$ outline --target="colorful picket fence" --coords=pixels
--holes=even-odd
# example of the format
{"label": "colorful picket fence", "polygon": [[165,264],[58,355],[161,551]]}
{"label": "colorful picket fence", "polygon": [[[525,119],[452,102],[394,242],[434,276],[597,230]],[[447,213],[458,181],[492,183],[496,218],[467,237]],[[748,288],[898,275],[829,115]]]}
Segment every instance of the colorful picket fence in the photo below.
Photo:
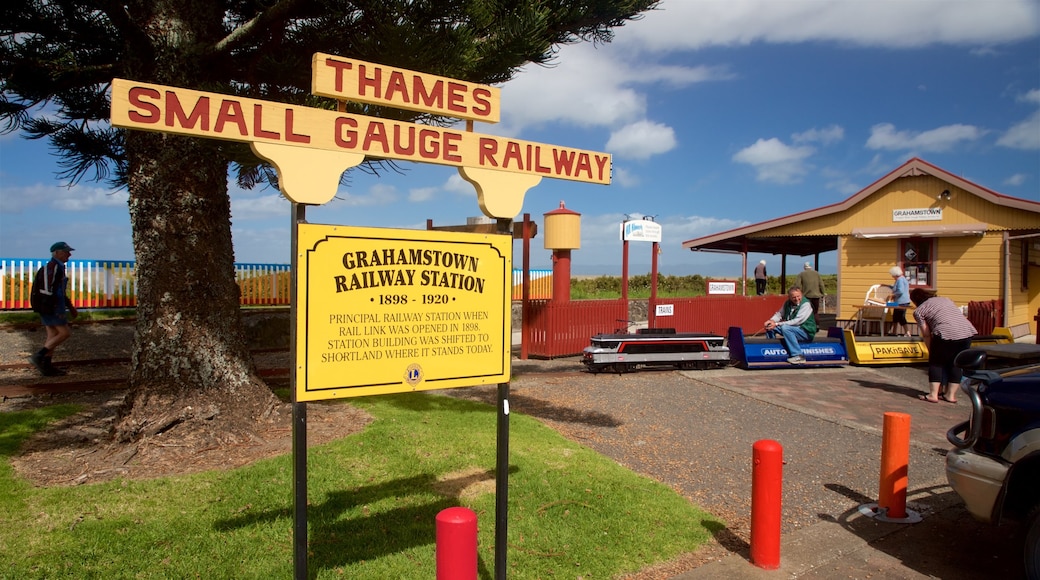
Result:
{"label": "colorful picket fence", "polygon": [[[538,269],[529,271],[529,279],[530,283],[529,296],[531,300],[546,300],[552,298],[553,281],[552,280],[552,270],[546,269]],[[522,291],[523,273],[521,269],[514,269],[512,279],[512,300],[516,301],[523,300]]]}
{"label": "colorful picket fence", "polygon": [[[111,308],[132,307],[136,305],[136,282],[134,274],[134,261],[112,261],[70,260],[66,265],[69,282],[68,290],[70,299],[77,308]],[[48,260],[15,259],[0,259],[0,309],[10,310],[29,309],[31,285],[35,274]]]}
{"label": "colorful picket fence", "polygon": [[[130,308],[136,306],[135,261],[112,261],[70,260],[66,265],[69,278],[69,295],[76,308]],[[241,290],[241,304],[245,306],[271,306],[288,305],[290,301],[291,272],[288,264],[259,264],[235,263],[236,280]],[[30,308],[29,297],[32,281],[36,271],[48,260],[16,259],[0,259],[0,310],[26,310]],[[552,270],[532,270],[530,274],[531,285],[530,294],[531,299],[550,299],[552,294]],[[512,300],[521,300],[522,271],[513,270]]]}

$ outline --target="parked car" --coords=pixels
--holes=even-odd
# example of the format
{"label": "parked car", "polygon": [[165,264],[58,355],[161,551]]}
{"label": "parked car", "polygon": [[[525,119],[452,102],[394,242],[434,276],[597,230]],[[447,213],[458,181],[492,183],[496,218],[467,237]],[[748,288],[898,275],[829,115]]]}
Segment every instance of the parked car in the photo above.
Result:
{"label": "parked car", "polygon": [[976,519],[996,525],[1006,519],[1022,522],[1026,531],[1023,554],[1026,578],[1040,580],[1040,363],[994,370],[986,369],[987,355],[984,350],[972,349],[959,354],[955,363],[966,371],[960,388],[970,401],[971,414],[968,420],[953,427],[947,432],[947,439],[956,448],[947,454],[946,463],[947,478],[952,488],[964,501],[967,509]]}

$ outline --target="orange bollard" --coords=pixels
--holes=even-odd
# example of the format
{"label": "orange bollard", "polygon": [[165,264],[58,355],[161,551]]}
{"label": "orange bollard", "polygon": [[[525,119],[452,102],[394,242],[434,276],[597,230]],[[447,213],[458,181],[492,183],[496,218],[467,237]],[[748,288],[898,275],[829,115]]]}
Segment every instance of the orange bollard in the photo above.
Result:
{"label": "orange bollard", "polygon": [[477,516],[472,510],[462,507],[453,507],[442,510],[436,517],[436,580],[477,580]]}
{"label": "orange bollard", "polygon": [[771,570],[779,568],[780,563],[781,510],[783,453],[781,444],[772,440],[759,440],[753,444],[753,457],[750,550],[752,563],[760,568]]}
{"label": "orange bollard", "polygon": [[884,412],[878,506],[879,510],[884,509],[887,518],[900,519],[907,517],[906,504],[911,415],[903,413]]}

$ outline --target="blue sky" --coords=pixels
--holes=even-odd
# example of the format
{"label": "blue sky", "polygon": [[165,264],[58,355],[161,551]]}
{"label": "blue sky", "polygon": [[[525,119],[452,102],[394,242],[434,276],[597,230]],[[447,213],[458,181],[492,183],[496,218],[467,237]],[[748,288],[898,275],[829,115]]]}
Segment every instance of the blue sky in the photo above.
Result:
{"label": "blue sky", "polygon": [[[844,200],[914,156],[1002,194],[1040,201],[1040,3],[1035,0],[885,0],[870,2],[807,0],[664,0],[657,11],[616,31],[613,44],[563,46],[553,67],[531,66],[502,88],[502,123],[476,126],[477,131],[613,154],[613,184],[604,186],[546,179],[526,194],[523,210],[538,222],[561,203],[582,214],[582,248],[571,254],[574,274],[620,274],[622,255],[618,226],[626,215],[646,214],[662,224],[661,273],[740,276],[740,257],[682,250],[682,241]],[[77,248],[76,259],[133,259],[126,193],[85,182],[69,189],[56,179],[57,162],[44,144],[5,134],[0,140],[0,258],[43,258],[51,242],[62,239]],[[450,167],[406,164],[406,174],[374,178],[358,173],[326,206],[307,208],[309,222],[421,229],[429,218],[437,225],[459,224],[481,214],[472,188]],[[237,262],[289,263],[289,203],[271,188],[243,191],[232,188],[233,235]],[[630,273],[650,272],[650,244],[631,243]],[[539,238],[532,243],[532,267],[550,268],[550,255]],[[754,256],[750,265],[765,257],[773,274],[780,272],[780,256]],[[821,271],[835,272],[835,256],[823,255]],[[797,273],[804,258],[790,257],[787,267]],[[520,266],[519,244],[513,259]]]}

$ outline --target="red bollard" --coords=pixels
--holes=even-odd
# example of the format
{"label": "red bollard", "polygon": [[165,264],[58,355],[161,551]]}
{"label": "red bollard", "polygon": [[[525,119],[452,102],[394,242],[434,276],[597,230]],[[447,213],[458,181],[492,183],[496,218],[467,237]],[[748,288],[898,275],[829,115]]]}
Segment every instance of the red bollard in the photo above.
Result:
{"label": "red bollard", "polygon": [[899,519],[907,517],[906,505],[911,415],[903,413],[884,412],[878,506],[879,510],[885,509],[886,518]]}
{"label": "red bollard", "polygon": [[760,568],[771,570],[779,568],[780,563],[781,510],[783,453],[781,444],[772,440],[759,440],[753,444],[753,456],[750,553],[752,563]]}
{"label": "red bollard", "polygon": [[442,510],[436,517],[436,580],[477,580],[477,516],[472,510],[462,507],[453,507]]}

